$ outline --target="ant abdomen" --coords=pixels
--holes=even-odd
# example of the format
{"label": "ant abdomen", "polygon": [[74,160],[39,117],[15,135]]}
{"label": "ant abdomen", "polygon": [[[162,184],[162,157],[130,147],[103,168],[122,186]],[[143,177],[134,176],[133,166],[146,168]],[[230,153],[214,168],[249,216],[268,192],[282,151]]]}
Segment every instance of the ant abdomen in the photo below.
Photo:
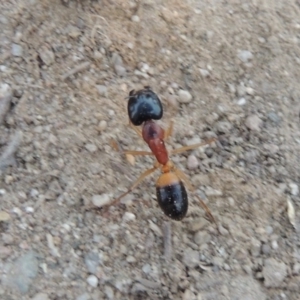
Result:
{"label": "ant abdomen", "polygon": [[186,190],[184,185],[182,181],[172,172],[163,173],[159,178],[156,184],[156,188],[157,198],[159,204],[161,208],[166,215],[174,220],[180,221],[184,218],[187,212],[188,208],[188,198]]}
{"label": "ant abdomen", "polygon": [[140,125],[146,121],[151,120],[160,120],[163,115],[163,108],[160,100],[158,96],[152,91],[150,87],[145,87],[144,89],[137,91],[132,90],[129,94],[128,107],[128,115],[131,122],[136,126]]}

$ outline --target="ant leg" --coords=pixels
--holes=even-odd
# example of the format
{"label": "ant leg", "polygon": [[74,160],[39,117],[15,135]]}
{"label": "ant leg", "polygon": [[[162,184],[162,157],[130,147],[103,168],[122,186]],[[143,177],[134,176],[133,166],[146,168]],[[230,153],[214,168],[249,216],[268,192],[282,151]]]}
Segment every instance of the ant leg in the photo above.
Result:
{"label": "ant leg", "polygon": [[203,200],[197,195],[195,195],[198,199],[202,208],[205,212],[207,216],[210,220],[212,222],[216,224],[217,225],[216,221],[210,210]]}
{"label": "ant leg", "polygon": [[139,136],[140,137],[142,138],[142,132],[135,126],[130,122],[129,121],[129,125]]}
{"label": "ant leg", "polygon": [[159,166],[158,164],[154,164],[156,165],[152,168],[147,170],[142,174],[140,176],[128,190],[122,194],[117,198],[107,205],[111,206],[115,204],[117,202],[122,198],[134,190],[144,179],[155,171]]}
{"label": "ant leg", "polygon": [[145,156],[148,155],[155,155],[151,152],[147,151],[139,151],[131,150],[127,150],[123,152],[126,156],[126,154],[137,155]]}
{"label": "ant leg", "polygon": [[175,167],[174,171],[177,176],[188,186],[188,189],[192,191],[193,193],[195,189],[192,185],[188,178],[183,171],[180,170],[176,168]]}
{"label": "ant leg", "polygon": [[173,131],[173,123],[174,123],[172,119],[169,124],[168,128],[165,132],[164,135],[164,139],[166,139],[170,137],[172,135]]}
{"label": "ant leg", "polygon": [[[195,191],[195,189],[190,182],[185,174],[181,170],[177,169],[174,170],[174,171],[177,176],[182,180],[183,180],[190,190],[193,192]],[[202,208],[205,212],[210,221],[216,224],[217,224],[214,217],[213,216],[210,210],[201,198],[197,195],[195,195],[198,199]]]}
{"label": "ant leg", "polygon": [[196,149],[196,148],[204,146],[212,143],[216,141],[218,139],[214,138],[211,138],[206,141],[201,143],[200,143],[192,145],[181,147],[177,149],[172,150],[171,153],[172,154],[176,154],[190,150]]}

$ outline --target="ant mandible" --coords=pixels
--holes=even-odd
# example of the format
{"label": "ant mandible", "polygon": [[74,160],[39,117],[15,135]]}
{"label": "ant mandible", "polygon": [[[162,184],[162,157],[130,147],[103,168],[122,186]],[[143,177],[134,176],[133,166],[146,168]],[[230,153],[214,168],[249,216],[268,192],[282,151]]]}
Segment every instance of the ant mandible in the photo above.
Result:
{"label": "ant mandible", "polygon": [[[171,122],[168,129],[165,131],[153,120],[160,120],[163,115],[163,108],[159,97],[154,93],[150,87],[146,86],[145,88],[137,91],[132,90],[129,94],[128,107],[128,114],[130,121],[130,125],[149,146],[151,152],[143,151],[134,151],[132,150],[124,151],[125,154],[138,155],[154,155],[156,159],[154,166],[143,173],[128,190],[113,201],[110,205],[118,201],[123,197],[131,192],[135,188],[148,176],[160,167],[162,173],[156,183],[156,193],[159,206],[167,216],[174,220],[181,221],[185,216],[188,209],[188,198],[184,183],[188,185],[191,190],[195,190],[184,173],[175,167],[169,158],[169,155],[165,145],[165,140],[171,136],[173,128],[173,122]],[[203,146],[215,142],[215,137],[202,143],[182,147],[171,151],[171,154],[176,154]],[[209,217],[213,221],[215,221],[210,211],[202,200],[196,196]],[[142,132],[137,128],[137,126],[142,125]]]}

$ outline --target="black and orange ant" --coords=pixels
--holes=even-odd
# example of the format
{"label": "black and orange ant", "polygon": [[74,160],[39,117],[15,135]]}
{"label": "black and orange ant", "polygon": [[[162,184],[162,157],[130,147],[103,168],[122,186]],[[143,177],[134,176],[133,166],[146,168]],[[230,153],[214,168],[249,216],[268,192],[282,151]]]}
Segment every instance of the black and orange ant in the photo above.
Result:
{"label": "black and orange ant", "polygon": [[[148,145],[151,151],[136,151],[132,150],[124,151],[125,154],[138,155],[154,155],[156,159],[154,166],[143,173],[128,190],[113,201],[110,205],[118,201],[123,197],[131,192],[135,188],[148,176],[160,167],[162,173],[156,183],[156,193],[159,206],[167,216],[174,220],[182,220],[186,215],[188,208],[188,197],[184,183],[188,185],[191,190],[194,190],[187,177],[183,172],[176,168],[169,158],[169,155],[165,145],[165,140],[171,136],[173,128],[173,122],[171,122],[168,129],[165,131],[153,120],[160,120],[163,115],[163,109],[162,104],[158,96],[154,93],[149,86],[137,91],[132,90],[129,94],[128,107],[128,114],[131,126],[144,140]],[[214,142],[216,138],[212,138],[204,142],[179,148],[171,151],[171,154],[177,154],[185,151],[194,149]],[[196,195],[209,218],[214,221],[212,214],[203,201]],[[142,125],[141,132],[136,126]]]}

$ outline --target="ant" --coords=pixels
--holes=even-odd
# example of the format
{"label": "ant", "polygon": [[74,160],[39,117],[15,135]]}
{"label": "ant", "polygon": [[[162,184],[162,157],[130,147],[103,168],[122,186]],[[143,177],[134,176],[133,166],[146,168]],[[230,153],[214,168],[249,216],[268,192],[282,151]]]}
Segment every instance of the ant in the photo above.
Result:
{"label": "ant", "polygon": [[[188,198],[186,189],[183,182],[187,184],[192,191],[194,189],[186,176],[183,172],[176,168],[169,158],[169,155],[165,145],[165,140],[172,134],[173,126],[173,122],[171,122],[168,129],[165,131],[153,120],[160,120],[163,115],[163,109],[162,104],[159,98],[148,85],[142,89],[137,91],[133,90],[129,92],[128,109],[128,114],[130,121],[130,125],[149,146],[151,152],[143,151],[134,151],[132,150],[124,151],[125,154],[138,155],[154,155],[156,159],[154,166],[143,173],[126,192],[121,195],[116,199],[110,205],[118,201],[123,197],[131,192],[135,188],[148,176],[160,167],[162,173],[156,183],[156,192],[158,203],[164,213],[173,220],[180,221],[185,217],[188,209]],[[171,151],[171,154],[177,154],[185,151],[194,149],[214,142],[217,139],[213,138],[201,143],[182,147]],[[211,220],[215,222],[213,217],[210,211],[201,199],[198,197],[202,206]],[[141,132],[136,126],[142,125]]]}

